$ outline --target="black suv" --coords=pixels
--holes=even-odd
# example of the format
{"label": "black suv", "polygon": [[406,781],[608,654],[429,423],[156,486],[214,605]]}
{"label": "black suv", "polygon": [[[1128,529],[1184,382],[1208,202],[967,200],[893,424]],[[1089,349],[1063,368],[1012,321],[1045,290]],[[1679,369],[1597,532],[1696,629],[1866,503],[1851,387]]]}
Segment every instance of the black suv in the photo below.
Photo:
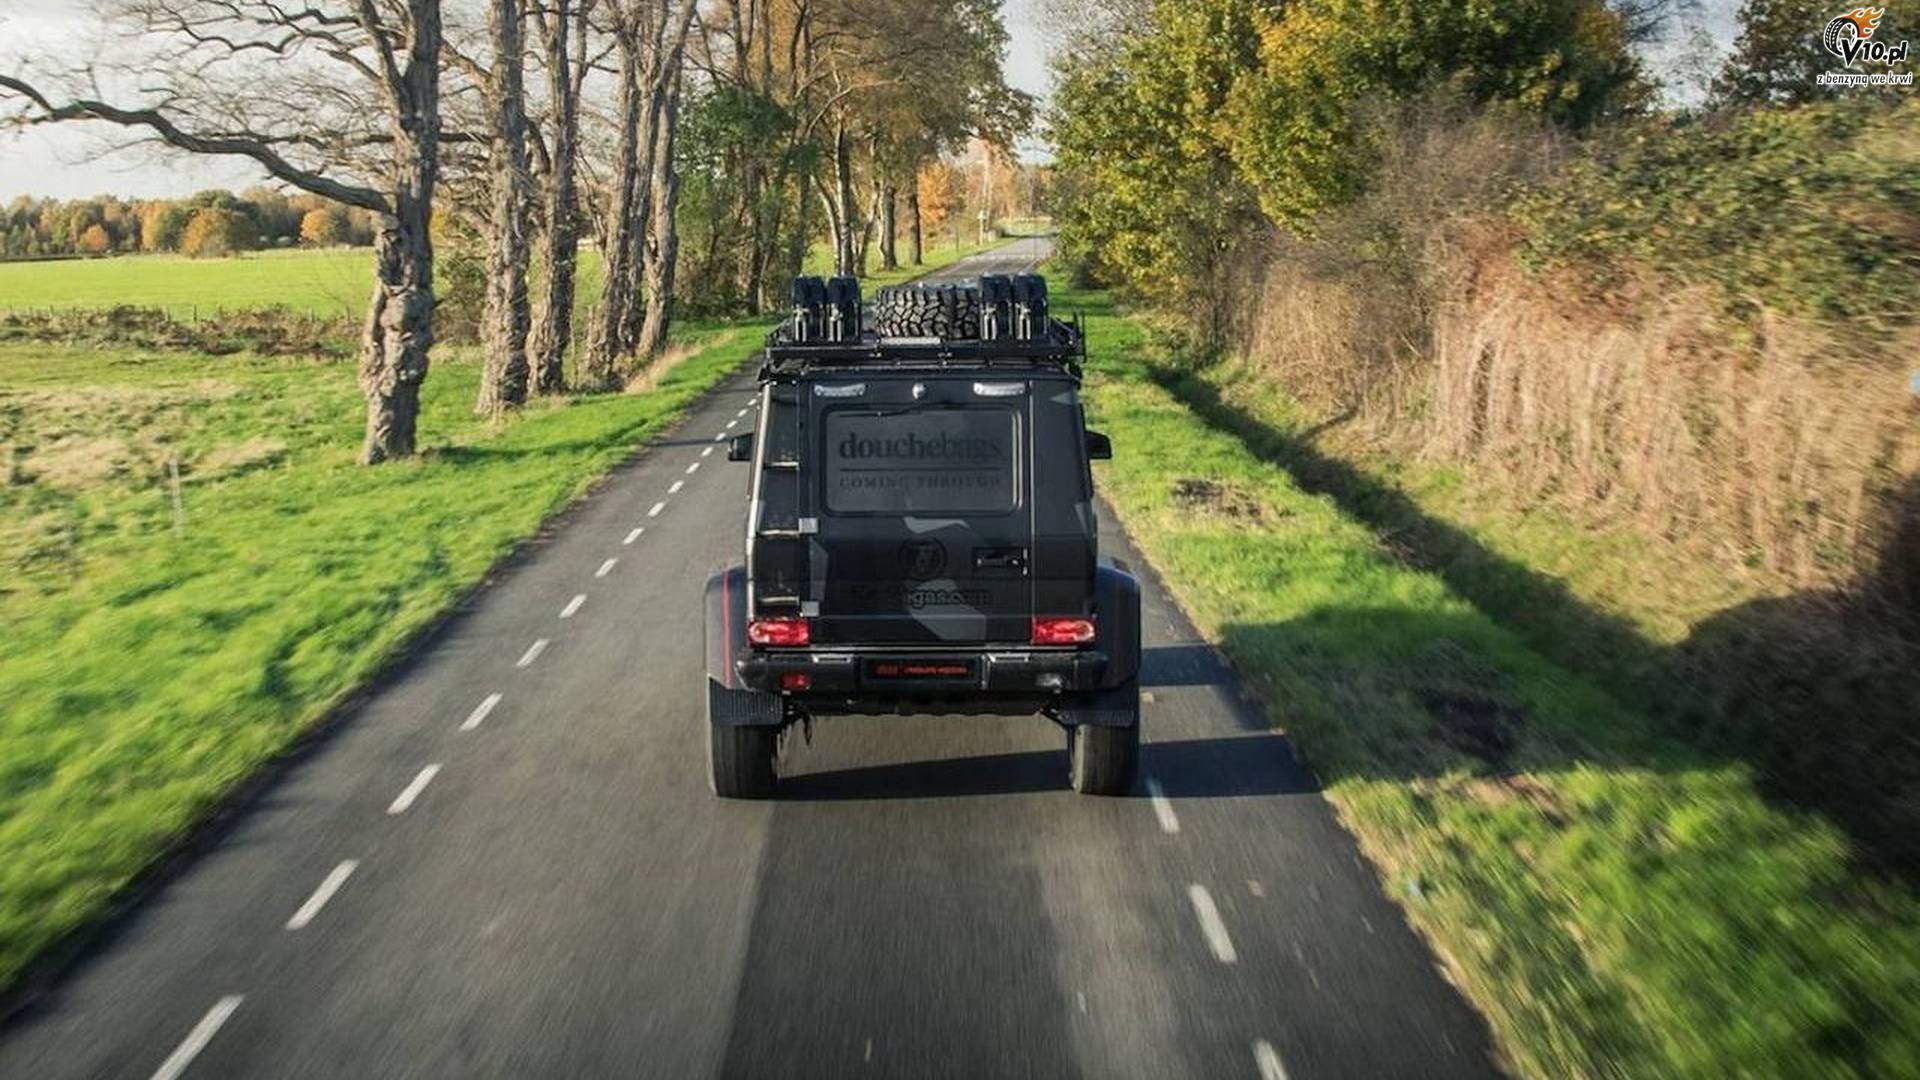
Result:
{"label": "black suv", "polygon": [[1098,559],[1090,460],[1112,454],[1107,437],[1087,430],[1078,396],[1085,347],[1080,326],[1050,317],[1043,278],[983,276],[976,285],[884,288],[865,309],[854,279],[797,279],[793,316],[769,336],[760,382],[759,429],[733,439],[728,457],[754,464],[744,563],[713,575],[705,591],[711,785],[721,797],[766,798],[775,794],[778,736],[792,723],[831,714],[1045,715],[1066,729],[1075,791],[1122,795],[1133,787],[1139,754],[1139,585],[1125,568]]}

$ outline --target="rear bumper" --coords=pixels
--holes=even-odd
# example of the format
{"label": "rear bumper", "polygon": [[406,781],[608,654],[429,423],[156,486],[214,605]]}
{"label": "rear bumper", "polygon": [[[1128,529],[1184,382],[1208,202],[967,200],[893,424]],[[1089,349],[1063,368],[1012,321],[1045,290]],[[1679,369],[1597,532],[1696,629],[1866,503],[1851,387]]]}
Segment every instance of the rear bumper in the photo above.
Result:
{"label": "rear bumper", "polygon": [[[1013,647],[1002,649],[921,651],[917,650],[755,650],[735,659],[737,682],[746,689],[780,694],[816,713],[892,714],[945,713],[996,715],[1031,715],[1063,694],[1093,692],[1105,687],[1110,665],[1108,654],[1098,649],[1040,649]],[[786,675],[806,675],[806,689],[783,689]]]}

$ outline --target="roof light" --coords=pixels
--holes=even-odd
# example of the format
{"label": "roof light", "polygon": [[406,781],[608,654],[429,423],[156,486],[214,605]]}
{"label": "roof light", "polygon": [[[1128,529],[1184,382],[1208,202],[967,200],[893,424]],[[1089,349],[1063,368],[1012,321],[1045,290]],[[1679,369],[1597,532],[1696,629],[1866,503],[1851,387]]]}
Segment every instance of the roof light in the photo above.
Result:
{"label": "roof light", "polygon": [[766,647],[803,647],[810,644],[810,624],[805,618],[755,618],[748,623],[747,636],[750,644]]}
{"label": "roof light", "polygon": [[849,398],[863,396],[866,391],[866,384],[862,383],[835,385],[816,383],[813,388],[817,396],[829,398]]}
{"label": "roof light", "polygon": [[1034,617],[1031,623],[1031,643],[1035,645],[1082,645],[1092,643],[1096,637],[1096,627],[1094,618],[1074,616],[1070,617]]}
{"label": "roof light", "polygon": [[985,397],[1008,397],[1019,396],[1025,393],[1027,384],[1020,382],[1002,382],[998,383],[976,382],[973,386],[974,393],[978,396]]}

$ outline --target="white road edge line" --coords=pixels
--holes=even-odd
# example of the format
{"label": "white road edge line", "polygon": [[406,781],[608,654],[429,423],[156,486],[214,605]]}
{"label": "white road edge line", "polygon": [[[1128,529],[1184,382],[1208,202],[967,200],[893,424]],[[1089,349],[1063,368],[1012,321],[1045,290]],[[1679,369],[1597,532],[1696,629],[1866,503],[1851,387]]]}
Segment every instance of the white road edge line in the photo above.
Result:
{"label": "white road edge line", "polygon": [[685,480],[676,480],[670,486],[668,494],[671,495],[676,494],[685,487]]}
{"label": "white road edge line", "polygon": [[630,545],[637,541],[640,536],[644,534],[644,527],[637,527],[629,532],[623,541],[623,545]]}
{"label": "white road edge line", "polygon": [[613,557],[604,561],[597,570],[595,574],[596,578],[603,578],[610,574],[619,561],[617,557]]}
{"label": "white road edge line", "polygon": [[654,504],[649,510],[647,516],[651,518],[659,516],[665,507],[666,503],[662,501]]}
{"label": "white road edge line", "polygon": [[696,461],[689,465],[685,472],[687,475],[691,475],[697,472],[702,462]]}
{"label": "white road edge line", "polygon": [[443,767],[439,762],[424,767],[416,777],[396,796],[386,812],[390,815],[399,815],[409,809],[421,793],[434,778]]}
{"label": "white road edge line", "polygon": [[244,1000],[243,995],[229,995],[221,998],[215,1003],[170,1055],[161,1064],[152,1075],[152,1080],[174,1080],[182,1075],[195,1058],[213,1038]]}
{"label": "white road edge line", "polygon": [[516,664],[516,668],[525,668],[532,664],[544,651],[549,643],[549,639],[541,638],[532,643]]}
{"label": "white road edge line", "polygon": [[559,617],[563,619],[571,618],[581,607],[587,599],[586,594],[576,594],[561,611]]}
{"label": "white road edge line", "polygon": [[1189,896],[1210,949],[1218,961],[1224,964],[1236,963],[1237,955],[1214,901],[1209,892],[1198,883],[1189,886]]}
{"label": "white road edge line", "polygon": [[1171,804],[1166,796],[1162,785],[1157,778],[1148,777],[1146,783],[1152,805],[1162,831],[1170,835],[1179,833],[1179,821]]}
{"label": "white road edge line", "polygon": [[358,864],[353,860],[345,860],[335,867],[287,922],[286,930],[299,930],[309,925],[355,870]]}
{"label": "white road edge line", "polygon": [[1267,1041],[1263,1039],[1254,1041],[1253,1051],[1257,1066],[1262,1080],[1288,1080],[1288,1075],[1274,1047]]}
{"label": "white road edge line", "polygon": [[500,702],[502,698],[501,693],[495,692],[490,694],[474,709],[460,726],[459,731],[472,731],[480,725]]}

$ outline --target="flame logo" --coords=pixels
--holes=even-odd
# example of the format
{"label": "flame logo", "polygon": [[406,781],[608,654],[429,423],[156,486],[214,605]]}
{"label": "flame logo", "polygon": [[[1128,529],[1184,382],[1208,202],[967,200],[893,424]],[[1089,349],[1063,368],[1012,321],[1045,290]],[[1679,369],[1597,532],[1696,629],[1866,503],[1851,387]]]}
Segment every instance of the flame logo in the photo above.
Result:
{"label": "flame logo", "polygon": [[1885,8],[1858,8],[1841,17],[1854,23],[1859,37],[1863,40],[1872,38],[1885,12]]}

